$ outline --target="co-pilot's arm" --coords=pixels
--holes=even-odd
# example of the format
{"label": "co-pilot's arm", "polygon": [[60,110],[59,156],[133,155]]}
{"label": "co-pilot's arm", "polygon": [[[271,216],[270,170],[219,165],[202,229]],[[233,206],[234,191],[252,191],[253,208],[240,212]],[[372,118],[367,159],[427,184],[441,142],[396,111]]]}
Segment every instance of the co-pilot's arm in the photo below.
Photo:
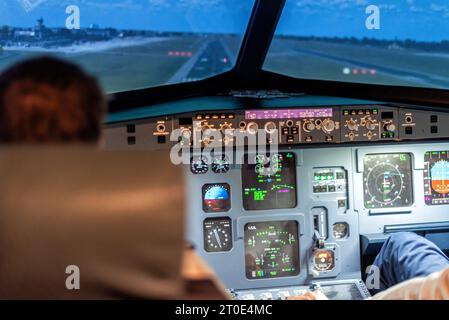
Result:
{"label": "co-pilot's arm", "polygon": [[433,273],[426,277],[421,277],[408,280],[403,282],[377,294],[370,299],[376,300],[449,300],[449,267],[441,271]]}

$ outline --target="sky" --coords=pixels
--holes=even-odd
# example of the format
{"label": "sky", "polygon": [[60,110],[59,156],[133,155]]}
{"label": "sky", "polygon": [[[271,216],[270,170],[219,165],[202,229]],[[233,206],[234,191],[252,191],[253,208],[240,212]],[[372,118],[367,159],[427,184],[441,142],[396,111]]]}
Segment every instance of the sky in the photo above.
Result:
{"label": "sky", "polygon": [[[244,33],[254,0],[0,0],[0,25],[8,25],[29,27],[33,26],[38,18],[42,16],[47,26],[60,27],[65,25],[66,16],[65,9],[70,4],[78,5],[81,11],[81,26],[86,27],[94,23],[104,27],[169,31],[213,32],[222,33]],[[449,0],[287,0],[276,34],[351,37],[367,37],[383,39],[412,39],[420,41],[432,41],[449,40]],[[365,26],[366,15],[365,10],[369,4],[377,5],[380,10],[380,30],[368,30]]]}

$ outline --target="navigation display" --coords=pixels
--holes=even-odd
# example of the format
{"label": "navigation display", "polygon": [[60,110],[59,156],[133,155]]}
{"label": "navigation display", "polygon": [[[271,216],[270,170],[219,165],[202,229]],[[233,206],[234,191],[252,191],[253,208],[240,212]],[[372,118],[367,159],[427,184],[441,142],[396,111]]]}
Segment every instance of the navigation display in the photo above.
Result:
{"label": "navigation display", "polygon": [[[245,210],[260,210],[273,209],[292,208],[296,207],[297,202],[296,187],[296,163],[294,153],[288,152],[273,155],[269,157],[262,155],[255,155],[255,163],[242,165],[242,178],[243,206]],[[247,156],[252,158],[252,155]]]}
{"label": "navigation display", "polygon": [[431,151],[424,154],[424,185],[425,203],[428,205],[434,205],[449,204],[449,164],[448,151]]}
{"label": "navigation display", "polygon": [[412,173],[411,158],[410,154],[404,153],[398,153],[396,154],[372,154],[364,156],[364,202],[365,208],[403,207],[411,206],[413,202],[412,185]]}
{"label": "navigation display", "polygon": [[308,118],[329,117],[333,117],[333,112],[332,108],[323,108],[319,109],[298,109],[276,110],[253,110],[245,112],[245,120],[282,119],[299,119]]}
{"label": "navigation display", "polygon": [[245,262],[246,278],[251,279],[272,278],[292,276],[298,275],[300,270],[299,257],[299,243],[298,238],[299,232],[298,221],[275,221],[247,223],[244,228],[245,254]]}

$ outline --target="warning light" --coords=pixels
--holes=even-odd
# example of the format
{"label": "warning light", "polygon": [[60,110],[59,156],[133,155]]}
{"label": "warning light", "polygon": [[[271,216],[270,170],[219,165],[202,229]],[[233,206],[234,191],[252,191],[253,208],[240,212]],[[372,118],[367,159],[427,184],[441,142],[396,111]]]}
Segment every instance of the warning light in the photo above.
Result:
{"label": "warning light", "polygon": [[353,73],[354,75],[358,75],[359,74],[359,70],[357,69],[353,69]]}
{"label": "warning light", "polygon": [[371,69],[370,72],[371,75],[375,75],[376,73],[376,69]]}

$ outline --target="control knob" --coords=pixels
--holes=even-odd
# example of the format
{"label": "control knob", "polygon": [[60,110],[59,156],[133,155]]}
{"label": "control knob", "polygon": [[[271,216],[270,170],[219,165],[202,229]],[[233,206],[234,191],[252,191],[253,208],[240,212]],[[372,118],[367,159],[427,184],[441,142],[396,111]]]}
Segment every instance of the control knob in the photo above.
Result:
{"label": "control knob", "polygon": [[347,128],[352,131],[357,131],[358,129],[358,124],[356,120],[353,120],[351,117],[351,119],[346,121]]}
{"label": "control knob", "polygon": [[258,127],[257,123],[253,122],[251,122],[247,124],[247,132],[250,134],[257,134],[258,128]]}
{"label": "control knob", "polygon": [[311,121],[305,121],[303,126],[304,130],[304,131],[309,132],[313,131],[315,128],[315,124]]}
{"label": "control knob", "polygon": [[330,133],[335,130],[335,122],[333,120],[329,119],[325,119],[322,124],[323,130],[324,131],[327,133]]}
{"label": "control knob", "polygon": [[231,124],[225,123],[220,125],[220,129],[223,134],[229,133],[232,129],[232,128]]}
{"label": "control knob", "polygon": [[266,133],[271,134],[273,134],[276,130],[276,124],[274,122],[270,121],[265,124],[264,128],[266,132]]}
{"label": "control knob", "polygon": [[385,123],[383,127],[384,129],[384,131],[389,132],[394,132],[396,128],[395,124],[392,122],[389,122]]}
{"label": "control knob", "polygon": [[376,124],[371,120],[367,120],[365,125],[367,129],[368,130],[372,131],[375,130],[376,126]]}

